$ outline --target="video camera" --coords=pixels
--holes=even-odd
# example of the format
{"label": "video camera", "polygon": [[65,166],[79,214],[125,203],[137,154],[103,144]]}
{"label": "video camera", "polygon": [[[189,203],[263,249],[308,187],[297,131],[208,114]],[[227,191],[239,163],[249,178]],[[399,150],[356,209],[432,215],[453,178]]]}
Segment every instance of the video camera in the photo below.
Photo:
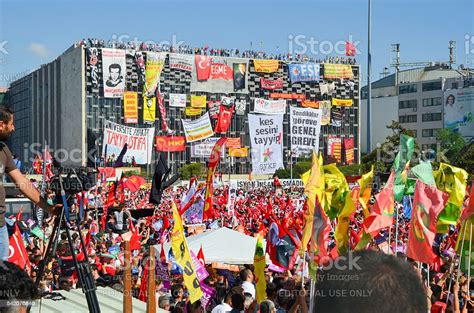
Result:
{"label": "video camera", "polygon": [[72,204],[74,198],[72,196],[80,192],[89,190],[95,186],[97,182],[97,171],[92,168],[58,168],[56,175],[51,178],[49,188],[56,193],[56,199],[60,202],[61,194],[61,190],[64,190],[66,197],[68,201],[68,205]]}

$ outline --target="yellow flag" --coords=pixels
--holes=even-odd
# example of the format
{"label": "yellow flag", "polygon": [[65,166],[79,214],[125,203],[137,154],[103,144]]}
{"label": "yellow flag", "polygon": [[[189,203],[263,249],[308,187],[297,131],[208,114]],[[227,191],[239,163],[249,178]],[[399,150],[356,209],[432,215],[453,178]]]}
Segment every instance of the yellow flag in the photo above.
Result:
{"label": "yellow flag", "polygon": [[371,171],[361,176],[361,177],[358,181],[360,188],[359,199],[359,203],[361,204],[364,216],[366,218],[370,213],[368,209],[368,205],[370,200],[372,189],[372,182],[374,174],[374,166],[372,165]]}
{"label": "yellow flag", "polygon": [[172,242],[172,249],[176,262],[183,270],[183,277],[184,283],[189,292],[190,303],[193,303],[198,300],[204,295],[201,289],[199,280],[197,278],[185,237],[182,221],[174,202],[172,203],[174,226],[171,236]]}
{"label": "yellow flag", "polygon": [[265,275],[264,271],[266,266],[265,254],[263,248],[262,238],[258,235],[257,241],[254,258],[254,272],[256,284],[256,300],[258,304],[267,298],[266,293],[266,284]]}

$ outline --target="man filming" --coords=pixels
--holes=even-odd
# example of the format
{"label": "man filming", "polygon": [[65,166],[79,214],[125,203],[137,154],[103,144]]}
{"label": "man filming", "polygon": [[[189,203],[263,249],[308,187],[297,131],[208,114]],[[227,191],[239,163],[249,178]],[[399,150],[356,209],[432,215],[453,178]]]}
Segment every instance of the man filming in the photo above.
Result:
{"label": "man filming", "polygon": [[8,174],[11,179],[22,193],[36,205],[44,209],[51,214],[55,213],[62,206],[60,205],[50,206],[45,199],[41,197],[39,192],[30,181],[30,180],[25,177],[15,165],[12,154],[7,146],[5,142],[15,130],[13,112],[5,106],[0,106],[0,260],[7,260],[9,253],[9,238],[5,218],[6,209],[5,204],[5,189],[3,183],[3,178],[5,174]]}

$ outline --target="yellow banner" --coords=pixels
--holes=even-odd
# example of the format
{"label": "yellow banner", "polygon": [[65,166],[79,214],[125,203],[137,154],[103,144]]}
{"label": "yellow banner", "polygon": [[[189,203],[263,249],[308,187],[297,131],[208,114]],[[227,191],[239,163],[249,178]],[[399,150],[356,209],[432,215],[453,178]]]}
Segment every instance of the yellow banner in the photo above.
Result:
{"label": "yellow banner", "polygon": [[124,99],[123,97],[124,105],[124,122],[127,123],[138,123],[138,97],[137,92],[127,91],[128,92],[124,92]]}
{"label": "yellow banner", "polygon": [[189,293],[190,302],[193,303],[200,299],[203,295],[192,261],[185,236],[182,221],[174,201],[172,201],[173,218],[174,222],[173,230],[171,234],[172,245],[172,249],[176,262],[183,270],[183,277],[184,283]]}
{"label": "yellow banner", "polygon": [[206,95],[199,96],[197,95],[191,95],[191,106],[194,108],[206,108]]}
{"label": "yellow banner", "polygon": [[351,99],[342,99],[332,98],[332,106],[348,106],[348,107],[353,105],[353,100]]}
{"label": "yellow banner", "polygon": [[166,57],[166,53],[148,52],[146,54],[147,59],[146,62],[145,78],[146,78],[144,89],[144,94],[150,96],[155,93],[155,92],[160,80],[161,73],[163,69]]}
{"label": "yellow banner", "polygon": [[144,122],[150,122],[154,123],[155,122],[156,114],[156,99],[155,97],[151,98],[148,98],[144,96],[143,99],[143,118]]}
{"label": "yellow banner", "polygon": [[248,155],[248,148],[246,147],[243,147],[239,148],[229,148],[229,156],[234,157],[247,157]]}
{"label": "yellow banner", "polygon": [[185,111],[185,115],[188,116],[194,116],[201,115],[202,113],[202,109],[200,108],[186,107]]}
{"label": "yellow banner", "polygon": [[267,298],[266,291],[266,286],[265,273],[264,273],[266,265],[265,253],[263,247],[262,238],[258,235],[257,241],[254,258],[254,273],[256,284],[256,299],[257,303],[260,303]]}
{"label": "yellow banner", "polygon": [[326,64],[325,62],[324,67],[324,78],[329,79],[338,79],[340,78],[353,79],[352,65],[342,64]]}
{"label": "yellow banner", "polygon": [[279,61],[277,60],[258,60],[254,59],[253,61],[255,70],[256,72],[267,73],[272,73],[277,71],[279,67]]}

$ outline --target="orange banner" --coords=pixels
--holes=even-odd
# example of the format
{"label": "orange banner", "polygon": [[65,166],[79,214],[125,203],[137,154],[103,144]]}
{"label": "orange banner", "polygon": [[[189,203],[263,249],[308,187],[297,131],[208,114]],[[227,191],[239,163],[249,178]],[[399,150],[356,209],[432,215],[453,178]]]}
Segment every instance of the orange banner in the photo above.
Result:
{"label": "orange banner", "polygon": [[298,94],[280,93],[270,93],[270,98],[290,99],[306,100],[304,99],[306,98],[304,94]]}
{"label": "orange banner", "polygon": [[156,151],[163,152],[181,152],[185,150],[185,137],[183,136],[169,136],[171,137],[163,136],[156,136],[155,139],[155,143],[156,141],[155,147]]}
{"label": "orange banner", "polygon": [[319,108],[319,101],[315,101],[305,100],[303,101],[302,101],[301,105],[303,106],[301,107],[310,108]]}
{"label": "orange banner", "polygon": [[243,147],[241,148],[230,148],[229,151],[229,156],[234,157],[247,157],[248,155],[248,149],[247,147]]}
{"label": "orange banner", "polygon": [[127,123],[138,123],[138,97],[137,92],[127,91],[128,92],[124,92],[124,98],[123,96],[124,106],[124,122]]}
{"label": "orange banner", "polygon": [[255,72],[266,73],[273,73],[277,71],[279,67],[279,61],[277,60],[258,60],[254,59],[253,61],[255,70]]}
{"label": "orange banner", "polygon": [[352,106],[353,104],[353,100],[351,99],[342,99],[332,98],[332,106]]}
{"label": "orange banner", "polygon": [[236,138],[231,138],[227,137],[226,146],[228,149],[233,148],[241,148],[241,141],[240,137]]}

